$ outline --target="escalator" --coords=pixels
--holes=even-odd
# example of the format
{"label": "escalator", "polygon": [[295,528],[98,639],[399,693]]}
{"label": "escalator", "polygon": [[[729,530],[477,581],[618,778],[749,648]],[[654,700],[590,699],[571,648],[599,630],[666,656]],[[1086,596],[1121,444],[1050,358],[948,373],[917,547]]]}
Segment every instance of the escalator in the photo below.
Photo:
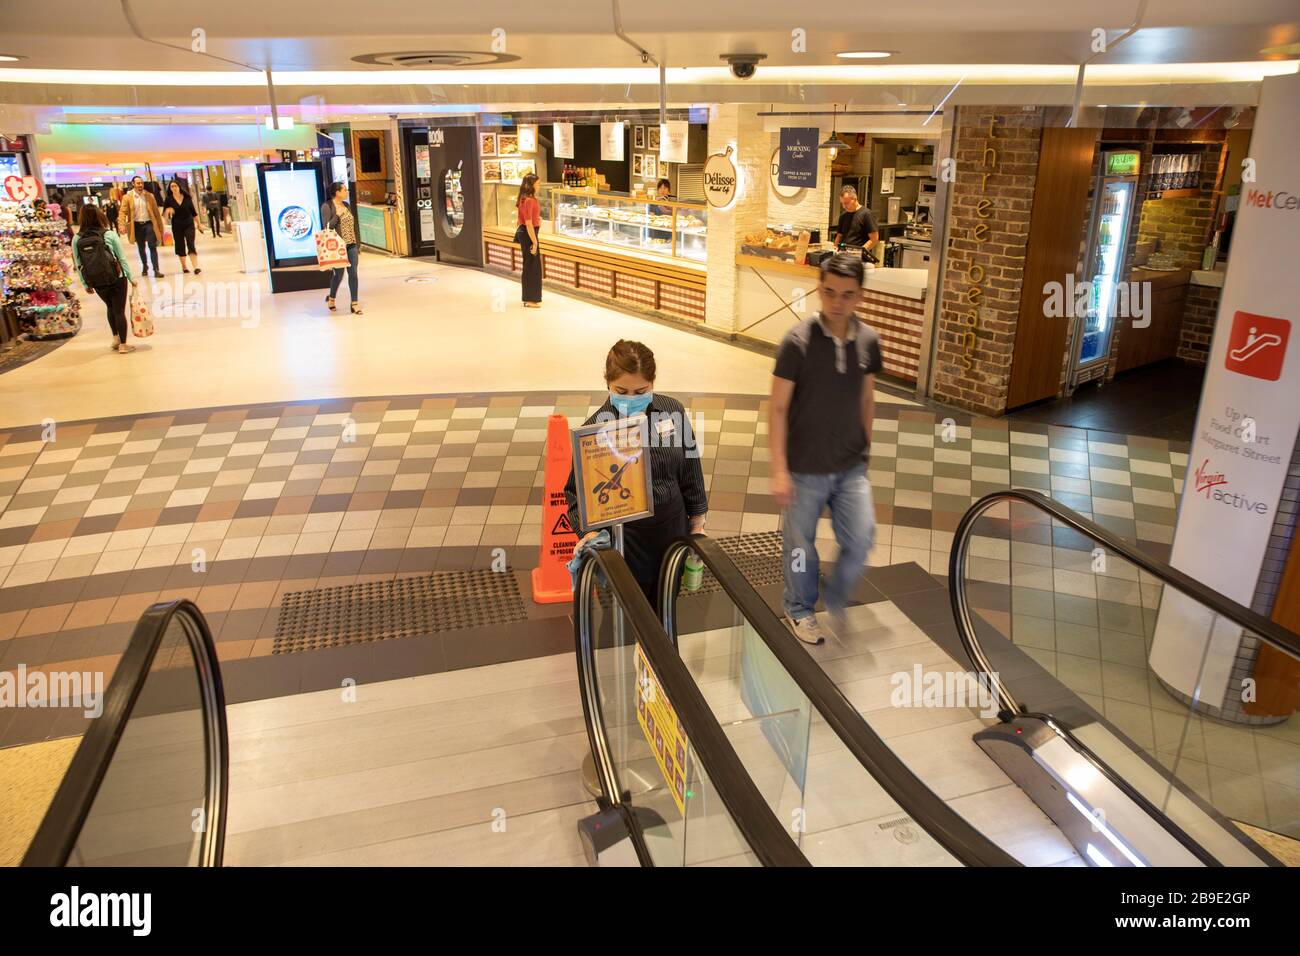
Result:
{"label": "escalator", "polygon": [[[701,866],[726,865],[895,864],[896,848],[921,843],[927,862],[954,865],[1012,865],[1016,862],[941,801],[904,766],[800,648],[784,641],[789,635],[734,568],[707,538],[684,541],[665,560],[681,562],[688,547],[701,548],[738,600],[719,628],[687,638],[679,634],[673,600],[666,600],[667,633],[617,552],[595,551],[584,561],[575,592],[575,636],[584,709],[600,791],[600,811],[579,827],[589,860],[599,865]],[[810,781],[802,771],[816,732],[816,751],[836,757],[836,775]],[[854,841],[821,841],[808,833],[833,819],[861,824]],[[731,653],[736,641],[746,642],[742,653]]]}
{"label": "escalator", "polygon": [[[718,725],[770,814],[807,862],[818,865],[949,865],[1238,866],[1279,865],[1251,834],[1297,836],[1294,819],[1249,812],[1239,798],[1240,774],[1225,787],[1210,748],[1251,743],[1271,757],[1259,779],[1276,790],[1295,778],[1294,732],[1279,723],[1240,727],[1204,715],[1164,687],[1148,663],[1162,606],[1194,602],[1204,637],[1184,636],[1185,652],[1206,663],[1208,642],[1228,626],[1293,661],[1300,659],[1297,636],[1206,589],[1081,516],[1034,492],[1013,491],[988,496],[974,505],[954,536],[949,583],[899,598],[920,624],[886,601],[853,609],[856,626],[825,648],[804,648],[717,542],[703,537],[680,540],[665,557],[660,617],[686,675],[667,695],[699,694],[710,716],[691,713],[696,724]],[[653,811],[651,830],[672,845],[666,859],[676,865],[759,860],[726,842],[696,844],[694,820],[716,806],[663,800],[670,787],[634,709],[637,670],[628,636],[612,632],[605,627],[586,634],[598,677],[585,686],[595,752],[602,734],[614,736],[617,758],[602,777],[602,806],[631,805]],[[950,679],[941,699],[920,707],[901,704],[889,692],[913,671]],[[692,552],[709,571],[703,593],[682,590],[679,572]],[[721,777],[703,752],[688,767],[687,792],[709,804],[710,793],[691,789],[691,779]],[[971,678],[982,699],[953,699],[952,676]],[[1059,637],[1049,653],[1042,647],[1045,621]],[[578,617],[581,670],[584,619]],[[581,591],[581,607],[600,595]]]}
{"label": "escalator", "polygon": [[214,644],[203,616],[190,600],[154,604],[142,614],[105,693],[102,715],[86,731],[23,860],[23,866],[117,866],[214,867],[222,864],[228,804],[228,739],[224,695]]}

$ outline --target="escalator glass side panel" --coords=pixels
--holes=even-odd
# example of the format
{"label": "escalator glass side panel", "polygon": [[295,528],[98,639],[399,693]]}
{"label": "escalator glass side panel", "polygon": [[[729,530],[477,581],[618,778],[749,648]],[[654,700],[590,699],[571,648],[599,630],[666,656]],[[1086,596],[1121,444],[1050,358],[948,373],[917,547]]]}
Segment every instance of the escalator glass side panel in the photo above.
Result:
{"label": "escalator glass side panel", "polygon": [[[721,728],[705,706],[648,603],[618,555],[606,554],[584,566],[578,625],[590,647],[589,729],[598,761],[606,754],[615,792],[605,797],[625,810],[625,819],[638,829],[649,863],[656,866],[707,866],[806,865],[790,833],[783,831],[755,788]],[[583,635],[579,634],[579,667],[583,667]]]}
{"label": "escalator glass side panel", "polygon": [[[994,673],[1005,705],[1015,712],[1051,714],[1076,742],[1136,793],[1136,799],[1207,864],[1255,865],[1276,863],[1232,820],[1300,839],[1300,719],[1278,704],[1293,696],[1300,668],[1290,647],[1272,645],[1273,629],[1242,607],[1239,613],[1217,595],[1209,595],[1120,539],[1055,503],[1059,516],[1027,493],[973,507],[954,544],[952,579],[960,579],[978,666]],[[1098,819],[1107,815],[1106,806],[1088,808]]]}
{"label": "escalator glass side panel", "polygon": [[70,866],[219,866],[223,852],[227,789],[228,749],[223,694],[214,646],[200,611],[187,600],[153,605],[142,616],[104,696],[102,713],[83,738],[25,858],[25,865]]}
{"label": "escalator glass side panel", "polygon": [[[746,768],[776,816],[791,830],[807,858],[815,865],[898,866],[953,866],[961,863],[892,797],[824,718],[788,667],[776,655],[759,629],[772,623],[752,619],[728,590],[713,579],[703,591],[686,590],[676,575],[664,574],[661,579],[678,581],[667,615],[681,656]],[[730,559],[721,554],[708,554],[705,562],[711,569]],[[776,640],[796,640],[781,624]]]}

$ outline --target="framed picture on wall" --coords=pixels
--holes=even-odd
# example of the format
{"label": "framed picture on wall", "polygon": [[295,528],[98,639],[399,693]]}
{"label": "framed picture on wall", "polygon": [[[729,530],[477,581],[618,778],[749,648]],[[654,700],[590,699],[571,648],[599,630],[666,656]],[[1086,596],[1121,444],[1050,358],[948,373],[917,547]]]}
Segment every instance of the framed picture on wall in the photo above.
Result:
{"label": "framed picture on wall", "polygon": [[635,178],[642,178],[644,175],[643,154],[639,153],[633,154],[632,173]]}
{"label": "framed picture on wall", "polygon": [[647,127],[647,148],[657,152],[660,148],[660,130],[658,125]]}
{"label": "framed picture on wall", "polygon": [[654,154],[648,153],[644,155],[643,170],[643,174],[646,179],[653,182],[657,177],[657,162]]}
{"label": "framed picture on wall", "polygon": [[502,182],[502,165],[500,160],[493,159],[482,161],[482,181],[485,183],[498,183]]}
{"label": "framed picture on wall", "polygon": [[500,182],[507,184],[517,184],[521,181],[516,172],[517,166],[517,161],[512,159],[502,159],[500,162]]}
{"label": "framed picture on wall", "polygon": [[510,156],[517,156],[519,153],[518,136],[515,134],[499,134],[497,137],[497,151],[498,155],[503,157]]}
{"label": "framed picture on wall", "polygon": [[497,134],[493,133],[479,133],[480,149],[480,154],[485,157],[492,157],[496,156],[498,152],[497,139]]}
{"label": "framed picture on wall", "polygon": [[633,148],[638,149],[645,148],[645,140],[646,126],[634,126],[634,133]]}
{"label": "framed picture on wall", "polygon": [[522,182],[524,176],[531,174],[535,174],[535,165],[536,161],[533,159],[521,159],[516,161],[516,168],[517,182]]}

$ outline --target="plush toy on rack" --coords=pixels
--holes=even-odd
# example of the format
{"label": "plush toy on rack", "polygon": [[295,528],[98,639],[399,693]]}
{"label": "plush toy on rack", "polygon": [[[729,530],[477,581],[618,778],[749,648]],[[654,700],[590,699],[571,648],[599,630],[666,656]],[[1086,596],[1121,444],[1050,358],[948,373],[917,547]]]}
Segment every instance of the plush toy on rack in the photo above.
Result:
{"label": "plush toy on rack", "polygon": [[0,201],[0,268],[6,324],[10,322],[30,339],[46,340],[70,337],[81,329],[80,300],[73,289],[74,281],[67,227],[58,207],[37,200],[18,203]]}

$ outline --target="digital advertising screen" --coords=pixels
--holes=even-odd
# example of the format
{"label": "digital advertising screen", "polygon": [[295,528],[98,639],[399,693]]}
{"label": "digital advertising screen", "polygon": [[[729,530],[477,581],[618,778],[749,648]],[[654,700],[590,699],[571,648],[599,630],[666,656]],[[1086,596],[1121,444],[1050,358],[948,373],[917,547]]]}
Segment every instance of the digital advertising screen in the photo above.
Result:
{"label": "digital advertising screen", "polygon": [[288,164],[268,164],[259,167],[264,223],[273,264],[277,266],[298,265],[316,261],[315,232],[321,228],[319,211],[323,198],[320,168],[315,164],[295,166]]}

